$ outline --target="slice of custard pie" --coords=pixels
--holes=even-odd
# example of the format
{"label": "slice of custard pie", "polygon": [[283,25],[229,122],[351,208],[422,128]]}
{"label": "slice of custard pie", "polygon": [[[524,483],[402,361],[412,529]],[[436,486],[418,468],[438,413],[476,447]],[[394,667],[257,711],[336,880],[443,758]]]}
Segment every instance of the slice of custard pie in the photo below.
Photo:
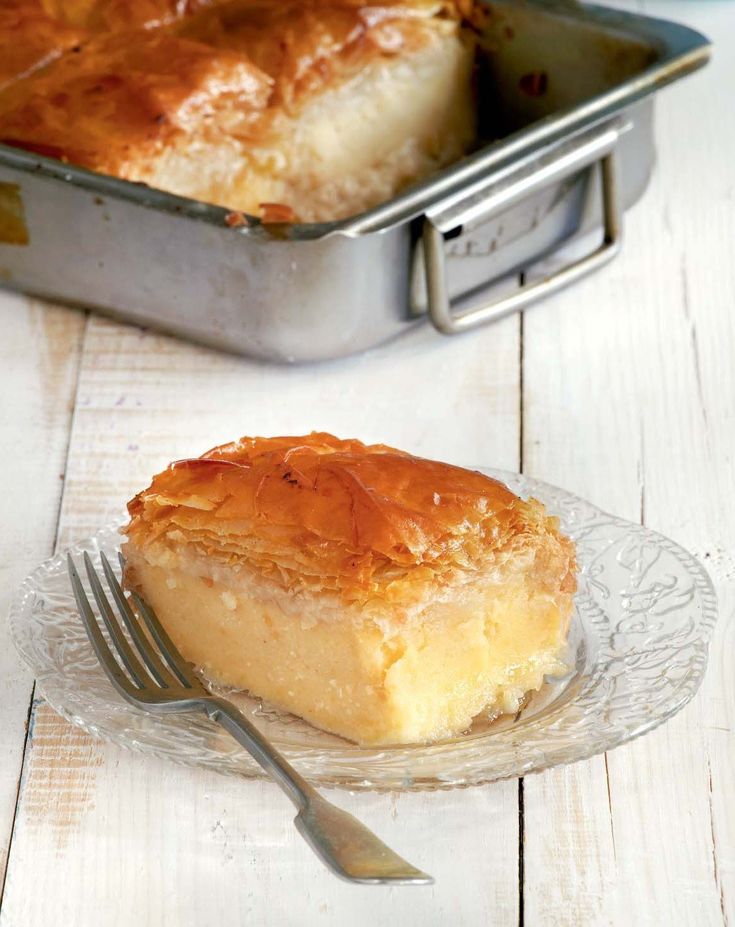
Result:
{"label": "slice of custard pie", "polygon": [[540,688],[545,675],[560,671],[576,586],[574,546],[537,500],[522,500],[501,483],[477,472],[420,458],[392,448],[314,433],[305,437],[246,438],[172,464],[128,504],[125,582],[151,605],[182,654],[212,680],[246,690],[323,728],[363,745],[435,742],[465,732],[479,713],[515,712],[527,692]]}

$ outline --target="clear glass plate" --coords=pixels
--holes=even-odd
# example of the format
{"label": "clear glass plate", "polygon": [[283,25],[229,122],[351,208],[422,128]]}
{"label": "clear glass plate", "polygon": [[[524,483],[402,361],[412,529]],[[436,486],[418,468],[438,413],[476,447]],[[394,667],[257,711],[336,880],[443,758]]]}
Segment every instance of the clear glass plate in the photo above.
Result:
{"label": "clear glass plate", "polygon": [[[569,673],[562,678],[550,678],[515,717],[478,718],[468,733],[430,746],[361,748],[242,693],[224,690],[305,776],[318,783],[350,788],[405,789],[467,786],[526,774],[600,753],[653,729],[682,708],[696,692],[705,672],[708,644],[716,618],[716,599],[709,577],[695,559],[675,543],[650,530],[609,515],[565,491],[516,474],[485,470],[522,496],[534,495],[560,517],[563,528],[576,541],[581,572],[569,645]],[[180,762],[252,778],[263,774],[239,744],[202,714],[152,715],[131,707],[117,695],[96,660],[79,619],[67,576],[64,552],[40,565],[23,583],[12,605],[10,624],[15,646],[36,676],[45,698],[58,713],[92,734],[123,746]],[[71,548],[75,556],[87,550],[96,563],[102,549],[114,563],[120,540],[116,524]]]}

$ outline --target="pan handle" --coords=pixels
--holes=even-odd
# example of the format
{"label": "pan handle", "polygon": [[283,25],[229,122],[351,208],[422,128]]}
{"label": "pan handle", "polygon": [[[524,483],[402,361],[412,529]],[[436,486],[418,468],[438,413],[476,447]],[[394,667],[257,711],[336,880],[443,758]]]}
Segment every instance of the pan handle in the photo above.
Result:
{"label": "pan handle", "polygon": [[[544,153],[514,165],[468,192],[464,191],[427,212],[424,220],[422,237],[427,291],[428,314],[434,326],[443,334],[456,334],[521,310],[537,300],[552,294],[608,262],[620,249],[622,216],[616,179],[616,144],[625,128],[616,123],[607,123],[563,143],[552,146]],[[600,166],[599,174],[602,198],[603,240],[597,249],[560,270],[509,296],[475,306],[459,314],[455,313],[448,294],[446,270],[445,236],[470,230],[539,190],[598,162]]]}

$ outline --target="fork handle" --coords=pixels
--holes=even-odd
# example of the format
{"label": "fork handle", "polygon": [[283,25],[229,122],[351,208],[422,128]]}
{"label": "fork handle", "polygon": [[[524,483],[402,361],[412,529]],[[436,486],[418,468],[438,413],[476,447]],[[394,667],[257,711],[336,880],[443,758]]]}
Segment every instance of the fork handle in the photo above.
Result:
{"label": "fork handle", "polygon": [[433,879],[410,864],[395,853],[365,826],[350,814],[333,805],[317,792],[261,734],[258,730],[232,703],[220,698],[211,698],[202,703],[208,716],[227,730],[253,757],[287,794],[299,811],[295,819],[296,827],[320,859],[337,875],[349,881],[369,884],[380,883],[430,884]]}

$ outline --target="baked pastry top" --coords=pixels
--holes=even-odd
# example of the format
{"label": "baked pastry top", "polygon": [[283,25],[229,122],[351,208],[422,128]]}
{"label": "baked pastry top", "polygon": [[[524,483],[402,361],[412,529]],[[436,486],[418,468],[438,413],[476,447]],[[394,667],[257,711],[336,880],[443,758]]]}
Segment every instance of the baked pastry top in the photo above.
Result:
{"label": "baked pastry top", "polygon": [[462,154],[472,140],[475,125],[471,89],[473,46],[471,33],[463,26],[471,21],[473,4],[467,0],[385,0],[374,6],[349,0],[10,0],[0,4],[0,141],[100,171],[259,215],[261,203],[273,202],[288,207],[300,220],[333,219],[363,209]]}
{"label": "baked pastry top", "polygon": [[396,58],[430,44],[446,34],[455,34],[463,9],[469,14],[472,4],[442,0],[389,0],[373,6],[358,0],[230,0],[209,5],[196,16],[183,20],[176,29],[177,33],[215,47],[245,51],[251,61],[273,80],[272,104],[293,107],[302,97],[334,82],[340,82],[376,59]]}
{"label": "baked pastry top", "polygon": [[24,77],[30,72],[51,62],[65,51],[78,45],[85,35],[84,31],[49,15],[38,0],[1,0],[0,5],[0,90],[10,82]]}
{"label": "baked pastry top", "polygon": [[246,127],[253,113],[265,107],[271,84],[258,69],[238,56],[156,31],[142,33],[132,48],[125,33],[93,38],[78,55],[66,55],[28,81],[18,84],[5,94],[15,105],[2,121],[3,140],[43,154],[113,173],[125,173],[140,159],[156,152],[179,135],[206,126],[212,99],[216,97],[220,120],[228,119],[231,126]]}
{"label": "baked pastry top", "polygon": [[553,590],[574,591],[572,546],[538,502],[522,500],[501,483],[478,472],[414,456],[384,445],[366,445],[356,440],[341,440],[323,432],[301,437],[247,438],[211,449],[199,458],[178,461],[153,479],[152,485],[128,504],[131,521],[126,533],[140,546],[175,535],[176,543],[190,545],[192,553],[248,568],[289,589],[336,593],[345,601],[364,603],[376,595],[404,604],[427,595],[433,588],[463,581],[510,556],[522,557],[547,534],[553,542],[536,565],[538,580]]}

